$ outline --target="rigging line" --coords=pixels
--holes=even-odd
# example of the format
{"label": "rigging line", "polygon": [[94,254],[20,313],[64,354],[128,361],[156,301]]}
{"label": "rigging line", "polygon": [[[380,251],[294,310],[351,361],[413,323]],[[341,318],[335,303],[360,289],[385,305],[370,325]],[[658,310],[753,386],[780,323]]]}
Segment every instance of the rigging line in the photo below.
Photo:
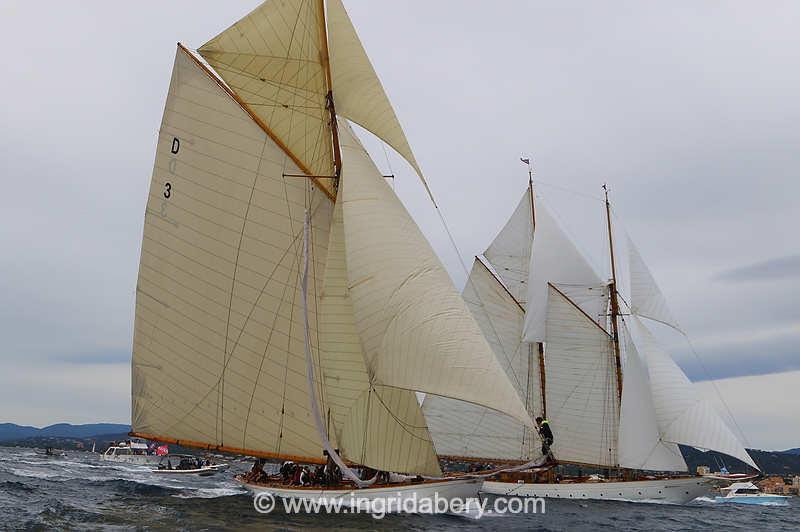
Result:
{"label": "rigging line", "polygon": [[257,167],[243,219],[241,230],[238,241],[233,269],[225,333],[225,342],[223,356],[223,368],[221,374],[221,385],[218,389],[219,397],[217,415],[217,427],[220,445],[223,445],[224,428],[225,375],[228,363],[228,340],[230,325],[232,306],[236,283],[236,279],[240,252],[248,217],[250,207],[252,203],[255,190],[258,180],[265,152],[269,139],[265,138],[259,158],[259,162]]}
{"label": "rigging line", "polygon": [[535,183],[537,185],[544,185],[544,186],[556,189],[578,196],[582,196],[591,199],[603,202],[604,198],[598,196],[559,185],[540,180],[536,180]]}
{"label": "rigging line", "polygon": [[[258,369],[254,382],[245,420],[242,438],[242,447],[246,448],[245,444],[250,416],[255,395],[262,372],[264,362],[267,358],[267,354],[275,328],[276,323],[282,306],[286,298],[286,293],[289,286],[289,278],[284,285],[280,301],[278,303],[272,322]],[[285,407],[286,373],[284,376],[284,389],[282,397],[282,413]],[[296,263],[297,255],[295,252],[289,271],[289,277],[294,269]],[[282,434],[283,422],[283,415],[278,428],[278,435]],[[287,366],[288,368],[288,360],[289,354],[287,350]],[[280,449],[280,437],[277,449]],[[294,307],[294,299],[291,306]]]}
{"label": "rigging line", "polygon": [[705,364],[694,347],[688,335],[682,331],[678,331],[683,335],[693,354],[701,366],[708,379],[710,380],[715,392],[723,405],[728,415],[743,439],[746,446],[751,448],[751,444],[732,412],[728,404],[725,400],[720,391],[715,380],[711,376]]}

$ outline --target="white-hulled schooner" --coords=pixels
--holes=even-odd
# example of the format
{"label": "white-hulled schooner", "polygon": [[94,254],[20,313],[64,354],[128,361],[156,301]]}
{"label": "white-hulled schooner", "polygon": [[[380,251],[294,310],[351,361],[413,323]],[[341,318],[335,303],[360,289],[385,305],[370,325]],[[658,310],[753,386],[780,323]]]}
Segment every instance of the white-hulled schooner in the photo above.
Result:
{"label": "white-hulled schooner", "polygon": [[[682,370],[658,345],[645,323],[648,319],[680,330],[651,274],[630,239],[616,247],[608,196],[605,200],[611,279],[604,282],[533,190],[533,178],[509,220],[481,257],[476,257],[463,295],[531,416],[548,418],[556,440],[551,450],[556,462],[617,473],[606,478],[575,478],[556,481],[553,469],[506,474],[484,482],[482,491],[490,494],[568,498],[646,500],[685,503],[709,492],[708,480],[683,474],[688,469],[677,444],[719,451],[759,469],[736,437],[708,403],[702,399]],[[427,396],[422,406],[437,452],[446,458],[493,463],[521,463],[535,461],[542,453],[538,433],[508,417],[479,406],[447,398]],[[628,261],[619,266],[615,261],[615,247],[621,248]]]}
{"label": "white-hulled schooner", "polygon": [[469,478],[429,480],[377,486],[355,476],[349,465],[429,477],[443,475],[415,392],[423,392],[481,405],[506,414],[523,426],[533,424],[524,405],[433,250],[363,148],[345,118],[354,121],[390,145],[423,177],[388,99],[339,0],[269,0],[201,47],[196,53],[179,44],[160,130],[146,211],[137,292],[132,371],[132,435],[193,447],[310,464],[325,464],[324,450],[335,459],[352,483],[330,488],[291,488],[277,483],[250,487],[288,496],[336,496],[358,490],[362,497],[441,495],[462,497],[476,494],[481,481]]}

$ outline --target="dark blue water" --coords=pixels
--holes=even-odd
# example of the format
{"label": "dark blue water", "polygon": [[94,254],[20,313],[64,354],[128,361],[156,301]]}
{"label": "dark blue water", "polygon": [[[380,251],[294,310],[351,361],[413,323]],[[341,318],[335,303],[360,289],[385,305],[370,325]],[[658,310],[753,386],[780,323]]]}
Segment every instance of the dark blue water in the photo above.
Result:
{"label": "dark blue water", "polygon": [[[364,530],[445,530],[461,528],[469,530],[638,530],[647,531],[707,529],[720,530],[800,530],[800,504],[795,497],[788,507],[772,507],[721,505],[705,500],[682,506],[602,501],[546,501],[546,514],[492,516],[477,520],[453,516],[389,515],[379,521],[368,515],[288,515],[279,509],[266,516],[254,510],[251,496],[231,480],[231,471],[207,478],[165,478],[152,475],[147,468],[101,462],[90,453],[70,453],[66,459],[54,459],[36,455],[31,449],[0,448],[0,529],[82,529],[116,530],[137,529],[216,530],[226,529],[247,530],[353,529]],[[233,470],[246,468],[246,464],[236,464]]]}

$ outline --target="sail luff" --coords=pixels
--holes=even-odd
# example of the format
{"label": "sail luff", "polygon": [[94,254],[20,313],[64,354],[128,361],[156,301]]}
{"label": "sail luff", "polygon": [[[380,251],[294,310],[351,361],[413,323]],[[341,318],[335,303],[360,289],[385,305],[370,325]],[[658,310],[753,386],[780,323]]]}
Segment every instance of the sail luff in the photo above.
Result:
{"label": "sail luff", "polygon": [[195,56],[186,46],[179,42],[178,47],[200,68],[231,97],[270,138],[275,144],[279,146],[301,171],[307,175],[312,181],[331,201],[335,201],[335,194],[322,185],[319,180],[320,176],[315,175],[305,164],[272,130],[235,91],[233,91],[223,79]]}

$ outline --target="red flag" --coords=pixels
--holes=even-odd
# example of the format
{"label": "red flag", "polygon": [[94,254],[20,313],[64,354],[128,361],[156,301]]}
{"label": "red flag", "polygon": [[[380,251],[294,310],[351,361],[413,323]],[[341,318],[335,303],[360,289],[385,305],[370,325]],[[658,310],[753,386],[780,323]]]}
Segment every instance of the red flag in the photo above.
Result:
{"label": "red flag", "polygon": [[163,445],[156,448],[156,455],[159,456],[164,456],[168,454],[169,450],[168,445]]}

